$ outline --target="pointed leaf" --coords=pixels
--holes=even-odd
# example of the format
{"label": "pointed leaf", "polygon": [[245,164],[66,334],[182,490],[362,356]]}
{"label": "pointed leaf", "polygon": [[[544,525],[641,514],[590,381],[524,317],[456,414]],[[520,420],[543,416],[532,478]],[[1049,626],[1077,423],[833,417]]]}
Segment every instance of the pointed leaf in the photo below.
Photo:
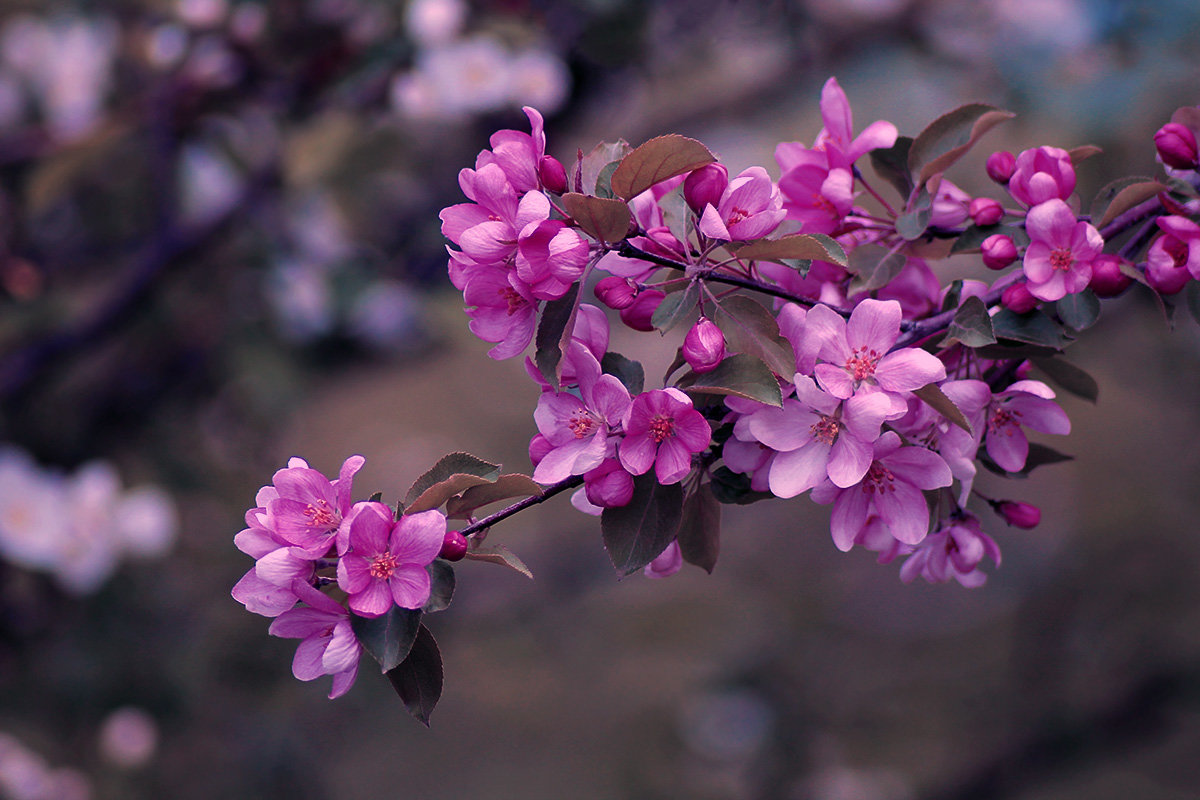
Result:
{"label": "pointed leaf", "polygon": [[409,514],[438,508],[452,498],[474,487],[490,484],[490,480],[473,475],[465,474],[457,474],[435,484],[423,492],[406,507],[405,512]]}
{"label": "pointed leaf", "polygon": [[608,163],[598,174],[595,186],[595,196],[602,198],[612,198],[614,197],[611,187],[611,176],[620,163],[620,160],[615,160]]}
{"label": "pointed leaf", "polygon": [[870,291],[884,287],[902,271],[907,262],[906,256],[898,252],[890,252],[885,248],[875,245],[864,245],[855,249],[850,256],[848,270],[855,274],[850,291],[851,295],[864,291]]}
{"label": "pointed leaf", "polygon": [[632,151],[631,146],[622,139],[615,142],[604,142],[597,144],[585,157],[581,150],[576,170],[576,181],[573,187],[577,193],[601,195],[598,189],[601,182],[601,175],[611,163],[620,161]]}
{"label": "pointed leaf", "polygon": [[912,392],[916,396],[948,420],[968,433],[972,433],[972,428],[962,411],[948,398],[937,384],[932,383]]}
{"label": "pointed leaf", "polygon": [[387,673],[387,678],[412,716],[428,727],[431,714],[440,698],[443,687],[443,665],[439,649],[431,632],[421,623],[412,647],[404,661]]}
{"label": "pointed leaf", "polygon": [[776,376],[762,360],[749,354],[737,354],[726,358],[713,370],[704,374],[687,373],[677,382],[677,387],[690,394],[729,395],[757,401],[777,407],[782,407],[782,396]]}
{"label": "pointed leaf", "polygon": [[1061,326],[1039,309],[1020,316],[1007,309],[1003,309],[992,318],[993,330],[997,339],[1007,339],[1062,350],[1071,340]]}
{"label": "pointed leaf", "polygon": [[908,166],[909,154],[913,141],[912,137],[899,136],[892,148],[871,150],[869,155],[872,166],[877,174],[894,186],[902,199],[906,200],[912,194],[914,183],[912,173]]}
{"label": "pointed leaf", "polygon": [[641,394],[644,386],[644,368],[640,363],[615,352],[605,352],[601,360],[601,368],[604,373],[613,375],[619,379],[631,395]]}
{"label": "pointed leaf", "polygon": [[1065,390],[1094,403],[1098,400],[1099,387],[1095,379],[1085,371],[1077,366],[1060,358],[1033,358],[1032,363],[1044,373],[1056,384]]}
{"label": "pointed leaf", "polygon": [[556,389],[559,384],[559,371],[561,359],[564,352],[564,340],[568,343],[578,305],[579,284],[575,283],[563,297],[547,302],[542,311],[535,337],[535,363],[544,378]]}
{"label": "pointed leaf", "polygon": [[975,348],[995,344],[997,340],[993,330],[991,319],[983,302],[979,297],[971,296],[959,306],[947,331],[947,337],[939,345],[945,347],[957,340],[967,347]]}
{"label": "pointed leaf", "polygon": [[682,516],[683,492],[680,483],[661,485],[652,471],[635,477],[633,497],[626,506],[604,509],[601,518],[602,533],[605,547],[614,566],[620,576],[628,575],[646,566],[676,538]]}
{"label": "pointed leaf", "polygon": [[452,518],[467,518],[477,509],[498,501],[519,497],[537,496],[542,494],[542,488],[528,476],[518,473],[500,475],[495,481],[469,488],[459,497],[451,498],[447,504],[447,517]]}
{"label": "pointed leaf", "polygon": [[712,319],[724,334],[729,351],[755,356],[764,362],[779,375],[790,380],[795,373],[795,355],[790,342],[780,333],[778,323],[773,314],[754,299],[745,295],[731,295],[716,302]]}
{"label": "pointed leaf", "polygon": [[533,574],[520,558],[504,545],[494,545],[470,550],[465,554],[465,558],[504,566],[514,570],[532,580]]}
{"label": "pointed leaf", "polygon": [[617,199],[609,199],[575,193],[566,193],[561,199],[564,208],[581,229],[602,244],[615,244],[626,238],[633,222],[633,217],[626,203]]}
{"label": "pointed leaf", "polygon": [[996,125],[1015,116],[1012,112],[1005,111],[989,105],[976,103],[962,106],[949,112],[936,119],[915,138],[909,151],[908,164],[909,170],[917,176],[916,186],[921,187],[935,174],[943,173],[969,151],[972,146],[987,132]]}
{"label": "pointed leaf", "polygon": [[483,460],[464,452],[455,452],[442,457],[436,464],[414,482],[406,495],[405,506],[411,506],[416,499],[427,490],[435,485],[458,475],[474,476],[490,482],[499,476],[500,466]]}
{"label": "pointed leaf", "polygon": [[1101,147],[1093,145],[1083,145],[1073,148],[1067,152],[1073,167],[1078,165],[1081,161],[1104,152]]}
{"label": "pointed leaf", "polygon": [[455,572],[451,564],[441,559],[436,559],[426,567],[431,579],[431,591],[429,599],[422,608],[423,613],[432,613],[444,610],[449,606],[452,600],[456,582]]}
{"label": "pointed leaf", "polygon": [[[1167,190],[1163,184],[1153,180],[1142,180],[1127,183],[1117,189],[1114,181],[1099,192],[1093,204],[1093,219],[1096,219],[1095,210],[1098,202],[1102,202],[1106,196],[1110,197],[1099,221],[1091,223],[1097,228],[1103,228],[1114,220],[1119,215]],[[1116,192],[1110,194],[1115,187]]]}
{"label": "pointed leaf", "polygon": [[727,467],[722,466],[713,471],[711,489],[714,497],[720,504],[729,504],[746,505],[766,499],[774,499],[774,495],[768,492],[761,492],[753,490],[750,477],[742,473],[735,473]]}
{"label": "pointed leaf", "polygon": [[677,536],[683,559],[687,562],[700,567],[710,574],[715,567],[719,553],[720,523],[721,509],[709,482],[703,482],[684,501],[682,517]]}
{"label": "pointed leaf", "polygon": [[612,190],[616,196],[628,200],[659,182],[691,171],[718,160],[701,142],[676,134],[669,134],[654,138],[636,148],[624,158],[612,176]]}
{"label": "pointed leaf", "polygon": [[700,284],[696,281],[690,281],[683,290],[668,293],[662,300],[652,316],[651,324],[663,334],[667,333],[683,321],[693,319],[697,313],[698,302],[700,293]]}
{"label": "pointed leaf", "polygon": [[786,260],[823,260],[843,266],[847,265],[847,256],[845,250],[836,240],[824,234],[789,234],[776,239],[761,239],[742,245],[730,244],[730,249],[739,259],[773,261],[782,263]]}
{"label": "pointed leaf", "polygon": [[1092,326],[1099,318],[1101,307],[1099,298],[1089,289],[1085,289],[1081,292],[1067,295],[1055,302],[1055,308],[1059,317],[1067,326],[1075,331],[1082,331]]}
{"label": "pointed leaf", "polygon": [[995,463],[983,448],[979,450],[977,457],[980,463],[991,472],[1009,478],[1024,479],[1036,468],[1040,466],[1074,460],[1073,456],[1067,455],[1045,445],[1035,442],[1030,442],[1028,454],[1024,468],[1017,472],[1008,472]]}
{"label": "pointed leaf", "polygon": [[382,672],[386,673],[400,664],[407,655],[417,635],[422,611],[393,606],[388,613],[376,618],[366,618],[354,614],[350,616],[351,625],[357,639],[364,649],[379,662]]}

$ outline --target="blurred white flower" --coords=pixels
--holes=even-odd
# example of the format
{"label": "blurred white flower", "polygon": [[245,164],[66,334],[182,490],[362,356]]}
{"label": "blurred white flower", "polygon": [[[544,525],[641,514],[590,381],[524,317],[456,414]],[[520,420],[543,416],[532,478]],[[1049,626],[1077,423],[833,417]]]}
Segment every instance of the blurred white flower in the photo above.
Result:
{"label": "blurred white flower", "polygon": [[462,0],[413,0],[405,7],[404,20],[406,29],[413,40],[421,46],[430,46],[444,44],[458,36],[466,19],[467,9]]}
{"label": "blurred white flower", "polygon": [[0,733],[0,796],[7,800],[89,800],[92,795],[90,783],[84,775],[76,770],[68,768],[50,769],[42,758],[28,749],[16,739],[8,734]]}
{"label": "blurred white flower", "polygon": [[99,732],[99,750],[105,759],[116,766],[127,769],[134,769],[145,765],[152,759],[157,749],[159,737],[159,728],[153,716],[143,709],[127,705],[113,711],[104,719]]}
{"label": "blurred white flower", "polygon": [[183,147],[180,164],[180,188],[182,213],[185,220],[192,223],[203,223],[215,219],[230,209],[240,194],[243,183],[241,177],[229,159],[212,147],[196,144],[188,144]]}
{"label": "blurred white flower", "polygon": [[265,295],[272,308],[281,333],[292,341],[305,342],[331,333],[336,321],[334,303],[329,283],[328,270],[325,266],[310,261],[286,260],[273,265],[266,278]]}
{"label": "blurred white flower", "polygon": [[510,64],[510,102],[516,106],[533,106],[544,114],[550,114],[559,109],[568,97],[570,89],[570,76],[565,64],[559,56],[546,50],[534,49],[519,54]]}
{"label": "blurred white flower", "polygon": [[189,26],[201,28],[210,28],[218,26],[224,20],[229,9],[226,0],[178,0],[176,7],[176,12],[179,18]]}
{"label": "blurred white flower", "polygon": [[0,556],[11,562],[36,569],[52,570],[68,536],[68,517],[65,504],[66,494],[62,479],[39,468],[26,453],[15,448],[3,446],[0,450]]}
{"label": "blurred white flower", "polygon": [[429,84],[433,102],[439,116],[450,118],[495,110],[507,104],[512,80],[511,55],[498,43],[488,36],[476,36],[424,51],[418,56],[417,70]]}

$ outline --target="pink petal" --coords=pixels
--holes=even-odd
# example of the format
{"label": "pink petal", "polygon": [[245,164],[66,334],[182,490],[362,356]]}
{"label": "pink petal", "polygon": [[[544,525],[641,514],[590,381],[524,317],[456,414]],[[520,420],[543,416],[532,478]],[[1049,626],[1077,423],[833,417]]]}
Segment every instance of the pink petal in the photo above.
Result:
{"label": "pink petal", "polygon": [[683,479],[691,470],[691,461],[692,451],[676,436],[666,438],[659,446],[655,462],[656,476],[661,484],[667,485],[675,483]]}
{"label": "pink petal", "polygon": [[388,581],[391,599],[400,607],[411,609],[419,609],[428,601],[431,589],[431,582],[429,574],[423,567],[412,564],[400,564],[393,573]]}
{"label": "pink petal", "polygon": [[875,379],[881,389],[893,392],[913,391],[946,378],[945,366],[937,357],[926,351],[918,348],[904,348],[888,354],[881,359],[875,370]]}
{"label": "pink petal", "polygon": [[381,616],[389,610],[393,604],[392,597],[387,584],[383,580],[371,579],[361,592],[350,595],[348,602],[349,607],[358,614],[365,617],[376,617]]}
{"label": "pink petal", "polygon": [[423,566],[430,563],[439,555],[447,530],[446,516],[434,509],[412,514],[404,514],[397,523],[391,537],[389,549],[401,562]]}
{"label": "pink petal", "polygon": [[920,543],[927,535],[929,522],[928,508],[923,494],[913,485],[898,479],[892,484],[893,490],[875,494],[875,505],[893,537],[903,543],[913,545]]}
{"label": "pink petal", "polygon": [[619,443],[618,450],[619,459],[623,467],[634,475],[640,475],[646,473],[654,463],[657,449],[656,445],[647,435],[643,434],[638,436],[627,436]]}
{"label": "pink petal", "polygon": [[863,301],[854,309],[846,326],[846,340],[851,351],[863,347],[876,350],[881,353],[886,353],[895,342],[899,334],[902,311],[899,302],[893,300],[883,301],[868,299]]}
{"label": "pink petal", "polygon": [[771,493],[780,498],[791,498],[809,490],[825,479],[830,452],[830,446],[810,439],[810,444],[788,452],[779,453],[771,462],[768,478]]}
{"label": "pink petal", "polygon": [[851,550],[859,533],[866,524],[869,510],[869,495],[857,486],[853,488],[840,490],[836,497],[831,518],[831,534],[836,547],[843,552]]}
{"label": "pink petal", "polygon": [[873,461],[873,451],[870,443],[844,434],[839,436],[832,447],[827,467],[828,478],[839,488],[849,488],[859,483],[867,473]]}
{"label": "pink petal", "polygon": [[304,638],[297,648],[293,661],[293,673],[296,678],[303,681],[309,681],[326,674],[322,662],[322,658],[327,640],[321,637]]}

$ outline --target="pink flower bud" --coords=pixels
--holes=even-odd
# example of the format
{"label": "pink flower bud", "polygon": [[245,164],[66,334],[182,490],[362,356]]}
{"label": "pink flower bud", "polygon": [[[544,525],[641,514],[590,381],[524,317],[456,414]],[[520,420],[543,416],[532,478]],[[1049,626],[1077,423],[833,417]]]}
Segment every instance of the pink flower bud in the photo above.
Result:
{"label": "pink flower bud", "polygon": [[711,204],[717,206],[728,184],[728,169],[720,163],[711,163],[689,173],[684,182],[684,198],[689,207],[697,214],[701,213],[705,206]]}
{"label": "pink flower bud", "polygon": [[632,475],[624,469],[616,458],[607,458],[597,467],[584,474],[585,495],[591,504],[605,508],[626,506],[632,498],[634,487]]}
{"label": "pink flower bud", "polygon": [[533,435],[529,444],[528,451],[531,463],[536,467],[540,462],[550,451],[554,449],[554,445],[541,432]]}
{"label": "pink flower bud", "polygon": [[1015,169],[1016,163],[1015,156],[1009,151],[998,151],[991,154],[986,161],[986,170],[989,177],[994,181],[1002,185],[1007,184]]}
{"label": "pink flower bud", "polygon": [[1009,525],[1028,530],[1036,527],[1040,523],[1041,513],[1039,507],[1026,503],[1017,501],[1003,500],[994,504],[994,508]]}
{"label": "pink flower bud", "polygon": [[1098,297],[1105,298],[1114,297],[1123,293],[1132,283],[1132,279],[1121,271],[1122,260],[1118,255],[1102,254],[1092,261],[1092,276],[1089,282],[1089,287]]}
{"label": "pink flower bud", "polygon": [[438,557],[448,561],[459,561],[464,557],[468,549],[468,543],[466,538],[460,531],[447,531]]}
{"label": "pink flower bud", "polygon": [[1017,258],[1018,252],[1015,244],[1010,236],[1003,234],[993,234],[985,239],[981,244],[982,257],[984,265],[990,269],[997,270],[1003,269],[1014,263]]}
{"label": "pink flower bud", "polygon": [[540,182],[545,189],[556,194],[561,194],[567,191],[567,177],[564,166],[555,158],[545,154],[540,160],[538,170]]}
{"label": "pink flower bud", "polygon": [[630,307],[635,301],[638,294],[638,285],[631,279],[614,276],[609,276],[598,281],[594,289],[595,296],[605,305],[615,310],[620,310]]}
{"label": "pink flower bud", "polygon": [[701,316],[685,337],[682,349],[684,359],[695,373],[706,373],[716,368],[725,356],[725,339],[718,326],[706,317]]}
{"label": "pink flower bud", "polygon": [[1032,362],[1029,360],[1024,360],[1014,369],[1014,374],[1017,380],[1024,380],[1029,379],[1033,366]]}
{"label": "pink flower bud", "polygon": [[979,226],[988,226],[997,224],[1002,218],[1004,214],[1003,209],[999,202],[991,198],[977,197],[969,201],[968,212],[973,222]]}
{"label": "pink flower bud", "polygon": [[1154,136],[1155,145],[1160,159],[1166,166],[1177,169],[1195,169],[1198,164],[1198,149],[1195,134],[1187,127],[1179,123],[1172,122],[1165,125],[1156,132]]}
{"label": "pink flower bud", "polygon": [[619,315],[624,324],[637,331],[648,332],[655,329],[651,321],[654,313],[665,296],[665,292],[655,289],[649,289],[639,293],[633,303],[627,307],[620,310]]}
{"label": "pink flower bud", "polygon": [[1003,306],[1017,314],[1025,314],[1036,308],[1040,301],[1030,293],[1025,282],[1019,282],[1008,287],[1002,292],[1001,301]]}

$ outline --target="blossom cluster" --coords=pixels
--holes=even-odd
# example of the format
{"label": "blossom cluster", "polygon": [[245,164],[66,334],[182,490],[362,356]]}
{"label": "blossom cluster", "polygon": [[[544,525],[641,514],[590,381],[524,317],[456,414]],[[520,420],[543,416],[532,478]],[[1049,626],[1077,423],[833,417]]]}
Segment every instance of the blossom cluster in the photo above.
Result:
{"label": "blossom cluster", "polygon": [[[325,675],[333,675],[332,698],[345,694],[355,680],[362,648],[352,626],[351,617],[379,618],[392,608],[421,609],[430,598],[431,578],[426,569],[441,553],[447,537],[446,517],[435,509],[395,517],[391,508],[379,501],[352,502],[353,477],[365,462],[361,456],[353,456],[345,460],[336,479],[331,481],[300,458],[291,459],[256,496],[256,506],[246,513],[247,528],[235,536],[235,546],[255,559],[255,564],[235,585],[231,594],[250,611],[273,619],[269,632],[277,637],[301,639],[292,665],[295,677],[307,681]],[[347,598],[343,604],[318,588],[334,584]]]}
{"label": "blossom cluster", "polygon": [[162,489],[150,485],[124,490],[114,466],[104,461],[92,461],[68,475],[39,466],[25,451],[8,445],[0,449],[0,559],[25,568],[50,573],[64,590],[80,596],[98,591],[125,558],[158,558],[170,550],[178,533],[178,517],[173,501]]}

